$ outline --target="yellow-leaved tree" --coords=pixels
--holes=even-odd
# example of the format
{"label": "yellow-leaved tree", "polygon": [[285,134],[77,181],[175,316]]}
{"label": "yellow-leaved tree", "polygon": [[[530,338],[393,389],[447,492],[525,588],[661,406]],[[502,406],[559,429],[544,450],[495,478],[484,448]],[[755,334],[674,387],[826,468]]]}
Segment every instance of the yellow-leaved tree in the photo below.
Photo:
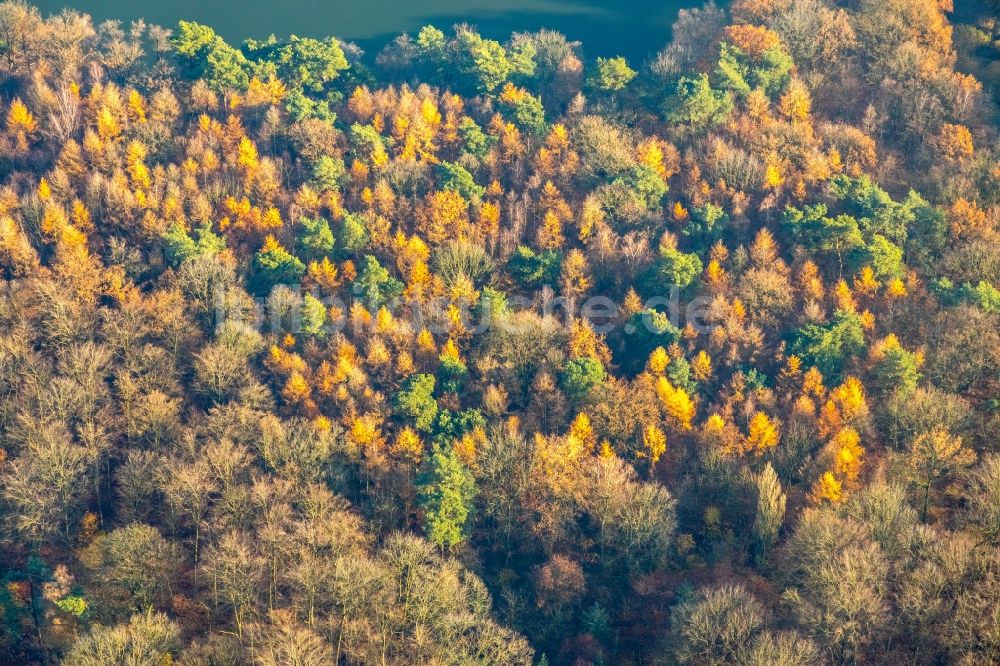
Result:
{"label": "yellow-leaved tree", "polygon": [[651,468],[655,465],[666,450],[666,435],[660,428],[651,424],[646,426],[643,436],[644,455],[648,456]]}
{"label": "yellow-leaved tree", "polygon": [[841,484],[835,477],[833,473],[828,471],[823,474],[813,486],[810,496],[813,501],[818,504],[825,501],[835,504],[839,504],[843,499],[843,493]]}
{"label": "yellow-leaved tree", "polygon": [[779,442],[780,436],[778,423],[762,411],[756,411],[752,416],[749,424],[745,447],[748,451],[752,451],[756,455],[761,455],[775,448]]}
{"label": "yellow-leaved tree", "polygon": [[696,406],[684,389],[678,387],[674,387],[666,377],[660,376],[657,381],[656,390],[666,415],[679,427],[684,430],[690,430],[692,420],[695,416]]}

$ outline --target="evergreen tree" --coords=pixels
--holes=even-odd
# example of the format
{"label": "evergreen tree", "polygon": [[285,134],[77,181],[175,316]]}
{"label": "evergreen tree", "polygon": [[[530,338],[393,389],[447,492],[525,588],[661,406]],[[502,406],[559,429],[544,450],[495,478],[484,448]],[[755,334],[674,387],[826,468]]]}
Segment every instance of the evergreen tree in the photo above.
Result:
{"label": "evergreen tree", "polygon": [[466,538],[465,526],[473,508],[473,501],[476,491],[475,480],[471,472],[459,459],[451,447],[437,445],[415,482],[419,502],[424,514],[424,526],[429,539],[439,547],[448,548],[455,546]]}

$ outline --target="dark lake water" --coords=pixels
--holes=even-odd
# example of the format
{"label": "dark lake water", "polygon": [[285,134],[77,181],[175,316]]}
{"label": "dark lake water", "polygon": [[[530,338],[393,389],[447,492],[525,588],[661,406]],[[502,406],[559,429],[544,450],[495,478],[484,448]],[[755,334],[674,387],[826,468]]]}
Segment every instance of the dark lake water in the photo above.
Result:
{"label": "dark lake water", "polygon": [[119,19],[126,23],[137,18],[165,26],[174,26],[179,19],[192,20],[209,25],[230,41],[237,44],[247,37],[263,38],[270,34],[321,37],[330,35],[358,43],[370,53],[376,52],[389,39],[402,32],[413,33],[429,22],[444,30],[457,22],[472,22],[486,37],[505,38],[512,32],[547,28],[560,31],[573,40],[582,41],[587,56],[625,55],[634,64],[639,64],[664,46],[669,38],[670,28],[680,8],[700,5],[703,0],[35,0],[35,4],[45,13],[57,12],[66,6],[91,14],[97,22],[109,19]]}

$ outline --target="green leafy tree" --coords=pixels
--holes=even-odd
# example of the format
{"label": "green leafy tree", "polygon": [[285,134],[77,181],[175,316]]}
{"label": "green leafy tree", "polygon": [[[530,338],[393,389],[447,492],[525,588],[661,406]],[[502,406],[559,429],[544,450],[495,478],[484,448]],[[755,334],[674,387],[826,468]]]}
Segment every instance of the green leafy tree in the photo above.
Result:
{"label": "green leafy tree", "polygon": [[208,54],[215,48],[221,40],[211,27],[193,22],[179,21],[177,29],[171,39],[174,54],[182,64],[188,74],[195,78],[202,77],[206,71]]}
{"label": "green leafy tree", "polygon": [[690,219],[681,231],[683,235],[698,239],[703,245],[708,246],[721,237],[730,220],[729,216],[722,207],[706,202],[705,204],[693,209],[690,213]]}
{"label": "green leafy tree", "polygon": [[468,375],[468,368],[464,361],[457,355],[446,348],[439,357],[440,365],[438,369],[441,390],[446,393],[459,393],[464,382]]}
{"label": "green leafy tree", "polygon": [[373,126],[354,123],[350,128],[350,139],[352,148],[355,154],[366,159],[373,154],[385,150],[389,147],[390,141],[379,133]]}
{"label": "green leafy tree", "polygon": [[894,346],[884,351],[872,370],[875,386],[882,391],[886,393],[895,391],[908,396],[913,393],[921,376],[919,370],[919,362],[915,354],[899,346]]}
{"label": "green leafy tree", "polygon": [[242,53],[220,40],[207,54],[203,77],[210,87],[221,92],[246,89],[250,79],[250,65]]}
{"label": "green leafy tree", "polygon": [[506,117],[521,128],[526,130],[537,136],[543,136],[547,128],[543,104],[539,97],[523,91],[511,97],[504,95],[500,98],[500,106]]}
{"label": "green leafy tree", "polygon": [[329,100],[325,99],[317,100],[306,95],[301,89],[293,88],[286,95],[284,101],[285,108],[295,121],[301,121],[312,119],[320,119],[332,124],[336,119],[336,113],[331,109]]}
{"label": "green leafy tree", "polygon": [[626,338],[627,342],[623,358],[632,369],[640,371],[646,363],[650,353],[658,347],[667,348],[680,340],[681,330],[671,321],[668,313],[659,311],[652,308],[647,308],[632,315],[625,327]]}
{"label": "green leafy tree", "polygon": [[435,167],[441,188],[457,191],[465,199],[469,201],[479,201],[485,192],[485,188],[477,184],[469,171],[460,165],[448,162],[441,162]]}
{"label": "green leafy tree", "polygon": [[202,226],[194,231],[194,236],[190,235],[182,225],[175,223],[163,234],[162,239],[164,246],[164,257],[168,265],[175,267],[194,257],[216,255],[225,249],[225,238],[212,232],[209,225]]}
{"label": "green leafy tree", "polygon": [[832,321],[824,325],[810,324],[802,328],[793,336],[791,348],[794,353],[802,358],[806,366],[813,365],[819,369],[825,379],[831,382],[839,382],[843,376],[843,371],[848,361],[862,353],[865,347],[864,332],[859,317],[853,313],[837,310]]}
{"label": "green leafy tree", "polygon": [[488,324],[498,322],[510,312],[506,294],[504,292],[492,287],[487,286],[482,289],[476,310],[482,321]]}
{"label": "green leafy tree", "polygon": [[839,274],[843,274],[845,257],[851,252],[864,246],[864,241],[857,220],[848,215],[827,216],[828,208],[824,203],[807,205],[801,209],[791,206],[787,207],[783,215],[783,223],[785,228],[795,240],[811,251],[830,254],[837,257],[839,268]]}
{"label": "green leafy tree", "polygon": [[61,599],[56,600],[55,603],[63,612],[79,617],[87,610],[88,605],[84,597],[77,595],[69,595]]}
{"label": "green leafy tree", "polygon": [[914,217],[913,223],[910,225],[904,246],[908,262],[918,265],[931,267],[933,261],[945,247],[949,238],[949,228],[947,214],[942,210],[931,205],[917,193],[911,192],[907,199],[911,204]]}
{"label": "green leafy tree", "polygon": [[655,210],[661,205],[663,197],[668,191],[667,185],[655,170],[645,165],[639,165],[631,168],[614,182],[623,185],[636,195],[647,210]]}
{"label": "green leafy tree", "polygon": [[876,276],[882,278],[893,278],[902,276],[904,272],[902,262],[904,251],[880,234],[875,234],[872,240],[865,249],[867,262],[872,268]]}
{"label": "green leafy tree", "polygon": [[703,264],[697,253],[683,253],[675,247],[665,245],[660,248],[659,274],[664,284],[676,286],[683,289],[693,284],[700,275],[703,269]]}
{"label": "green leafy tree", "polygon": [[619,56],[610,58],[597,57],[595,68],[589,80],[591,86],[601,91],[608,92],[617,91],[626,87],[636,76],[637,72],[630,67],[624,57]]}
{"label": "green leafy tree", "polygon": [[242,52],[229,45],[209,27],[194,22],[180,21],[176,32],[172,39],[174,52],[187,70],[194,77],[204,79],[209,86],[220,92],[245,89],[249,82],[251,65]]}
{"label": "green leafy tree", "polygon": [[339,41],[333,38],[319,39],[298,37],[293,35],[286,42],[280,42],[272,37],[262,42],[251,40],[247,42],[248,54],[254,59],[273,66],[277,77],[290,87],[302,89],[312,93],[320,93],[344,71],[348,69],[349,65]]}
{"label": "green leafy tree", "polygon": [[666,370],[666,376],[674,387],[680,388],[689,394],[694,394],[697,390],[697,383],[691,379],[691,368],[689,363],[683,356],[679,356],[670,360]]}
{"label": "green leafy tree", "polygon": [[568,362],[562,372],[561,381],[563,388],[569,397],[580,400],[586,397],[593,388],[605,380],[606,372],[600,361],[589,357],[574,358]]}
{"label": "green leafy tree", "polygon": [[487,422],[480,409],[469,409],[458,411],[454,411],[446,409],[439,409],[434,428],[434,442],[443,445],[450,445],[454,440],[459,439],[478,428],[485,429]]}
{"label": "green leafy tree", "polygon": [[360,262],[358,273],[353,286],[355,293],[359,295],[373,308],[377,308],[399,296],[403,292],[404,284],[391,276],[388,270],[381,265],[376,258],[367,254]]}
{"label": "green leafy tree", "polygon": [[[534,72],[535,65],[534,61],[535,51],[534,46],[529,42],[521,41],[508,50],[499,42],[484,38],[478,33],[467,27],[459,27],[456,32],[454,40],[446,45],[442,44],[443,36],[439,31],[429,32],[420,49],[440,61],[439,54],[443,51],[449,52],[449,59],[462,76],[468,90],[480,93],[493,93],[514,75],[531,76]],[[422,34],[417,40],[421,43]]]}
{"label": "green leafy tree", "polygon": [[702,74],[696,77],[682,77],[677,83],[673,93],[666,101],[666,117],[671,122],[685,125],[695,130],[702,130],[721,123],[727,119],[733,108],[732,98],[729,92],[713,89],[706,74]]}
{"label": "green leafy tree", "polygon": [[310,294],[305,294],[302,302],[300,328],[305,334],[316,337],[325,337],[324,327],[327,317],[327,313],[326,306],[321,301]]}
{"label": "green leafy tree", "polygon": [[445,80],[449,62],[448,41],[443,31],[433,26],[429,25],[421,28],[417,35],[415,46],[422,66],[418,69],[431,81],[440,82]]}
{"label": "green leafy tree", "polygon": [[537,48],[535,42],[531,40],[521,40],[515,39],[508,49],[508,57],[513,69],[513,74],[516,78],[523,79],[528,79],[536,76],[537,66]]}
{"label": "green leafy tree", "polygon": [[205,52],[215,43],[217,36],[214,30],[208,26],[189,21],[180,21],[171,41],[175,55],[188,60],[192,65],[202,59]]}
{"label": "green leafy tree", "polygon": [[329,223],[325,218],[301,218],[296,236],[298,255],[307,260],[319,259],[329,255],[333,250],[335,243],[335,239]]}
{"label": "green leafy tree", "polygon": [[899,245],[905,244],[910,226],[916,221],[918,210],[923,217],[927,215],[926,208],[928,203],[912,190],[903,202],[897,202],[882,188],[866,175],[855,178],[844,175],[837,175],[831,182],[831,190],[850,214],[857,218],[861,229],[866,239],[871,240],[875,234],[880,234],[893,243]]}
{"label": "green leafy tree", "polygon": [[336,245],[341,253],[345,255],[353,255],[359,252],[367,246],[370,240],[366,225],[363,218],[353,213],[347,213],[342,221],[336,237]]}
{"label": "green leafy tree", "polygon": [[319,190],[325,192],[336,191],[347,181],[346,168],[343,158],[324,155],[318,158],[312,165],[312,182]]}
{"label": "green leafy tree", "polygon": [[464,148],[466,152],[480,159],[485,158],[489,150],[496,142],[496,137],[490,134],[486,134],[478,124],[471,118],[464,116],[460,121],[458,125],[458,131],[463,143]]}
{"label": "green leafy tree", "polygon": [[485,39],[473,30],[463,29],[456,36],[458,51],[458,66],[460,71],[471,80],[476,91],[482,93],[491,93],[498,89],[515,70],[507,56],[507,52],[498,41]]}
{"label": "green leafy tree", "polygon": [[561,257],[557,251],[551,250],[537,252],[526,246],[519,246],[508,262],[508,268],[513,276],[526,286],[555,284],[558,279],[561,269]]}
{"label": "green leafy tree", "polygon": [[732,91],[741,97],[747,97],[754,89],[760,89],[773,99],[786,89],[791,80],[791,72],[794,66],[792,58],[780,44],[767,49],[756,57],[751,57],[735,46],[727,42],[722,42],[719,59],[713,77],[718,88]]}
{"label": "green leafy tree", "polygon": [[438,404],[433,395],[436,381],[434,375],[424,374],[417,374],[409,377],[402,383],[401,387],[394,400],[394,406],[399,413],[414,419],[417,429],[427,432],[431,432],[438,413]]}
{"label": "green leafy tree", "polygon": [[975,287],[970,283],[964,283],[959,291],[959,297],[975,305],[987,313],[1000,313],[1000,291],[993,285],[981,279]]}
{"label": "green leafy tree", "polygon": [[423,54],[430,56],[438,56],[443,60],[445,57],[445,51],[447,47],[447,40],[444,32],[433,26],[429,25],[421,28],[418,33],[416,42],[419,49]]}
{"label": "green leafy tree", "polygon": [[430,541],[442,548],[450,548],[464,540],[466,523],[472,511],[476,490],[475,479],[471,472],[461,461],[452,447],[436,446],[415,482],[419,502],[424,514],[424,527]]}
{"label": "green leafy tree", "polygon": [[255,255],[249,285],[253,292],[259,294],[267,294],[275,285],[284,284],[298,284],[305,272],[305,266],[302,261],[282,247],[274,238],[269,236],[260,251]]}

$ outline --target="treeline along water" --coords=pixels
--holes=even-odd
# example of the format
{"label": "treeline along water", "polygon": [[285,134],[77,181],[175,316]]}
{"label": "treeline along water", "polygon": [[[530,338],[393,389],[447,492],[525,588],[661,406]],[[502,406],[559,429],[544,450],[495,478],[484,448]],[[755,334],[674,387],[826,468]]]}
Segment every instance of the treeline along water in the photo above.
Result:
{"label": "treeline along water", "polygon": [[624,55],[635,64],[640,63],[664,46],[669,37],[670,28],[680,9],[702,4],[694,0],[261,0],[35,0],[42,13],[55,13],[68,6],[92,15],[96,23],[110,18],[128,22],[142,17],[148,22],[170,27],[182,19],[208,24],[233,44],[249,37],[262,38],[270,34],[322,37],[331,35],[357,43],[370,53],[377,52],[385,42],[402,32],[415,33],[422,25],[433,24],[444,29],[459,21],[473,23],[484,36],[501,39],[516,31],[531,31],[546,27],[564,33],[569,39],[582,41],[588,56]]}

